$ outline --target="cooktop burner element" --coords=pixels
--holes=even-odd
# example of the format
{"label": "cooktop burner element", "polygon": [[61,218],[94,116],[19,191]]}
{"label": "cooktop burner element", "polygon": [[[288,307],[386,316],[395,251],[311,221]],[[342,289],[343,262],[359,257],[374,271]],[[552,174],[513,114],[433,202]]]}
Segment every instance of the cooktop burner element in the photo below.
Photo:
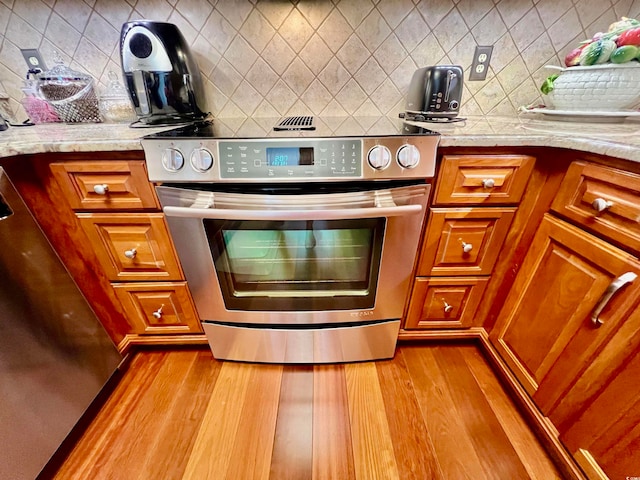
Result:
{"label": "cooktop burner element", "polygon": [[158,182],[237,182],[241,183],[272,182],[311,182],[429,178],[434,175],[436,150],[440,135],[430,130],[408,124],[392,117],[313,117],[313,130],[298,128],[294,130],[281,130],[274,128],[279,121],[270,118],[217,119],[212,122],[201,122],[143,137],[142,143],[145,153],[150,180]]}

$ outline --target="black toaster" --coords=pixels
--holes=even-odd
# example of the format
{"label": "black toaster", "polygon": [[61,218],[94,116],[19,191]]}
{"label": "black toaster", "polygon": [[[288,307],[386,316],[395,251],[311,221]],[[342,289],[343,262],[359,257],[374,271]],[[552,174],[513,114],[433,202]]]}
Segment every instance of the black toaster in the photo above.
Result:
{"label": "black toaster", "polygon": [[438,65],[424,67],[415,71],[412,77],[407,98],[405,119],[422,120],[433,118],[453,118],[458,115],[462,96],[463,84],[463,70],[461,66],[453,65]]}

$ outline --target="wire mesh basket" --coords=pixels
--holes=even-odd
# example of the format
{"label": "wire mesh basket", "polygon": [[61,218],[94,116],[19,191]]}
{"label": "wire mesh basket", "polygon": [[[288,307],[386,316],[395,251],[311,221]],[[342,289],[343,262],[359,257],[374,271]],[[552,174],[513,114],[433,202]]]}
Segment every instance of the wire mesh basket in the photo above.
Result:
{"label": "wire mesh basket", "polygon": [[70,123],[89,122],[102,122],[102,118],[100,113],[97,96],[93,84],[92,80],[82,88],[66,98],[54,99],[66,93],[73,92],[74,88],[68,86],[57,89],[52,89],[50,84],[48,87],[41,86],[41,90],[47,100],[55,110],[61,121]]}
{"label": "wire mesh basket", "polygon": [[87,122],[103,122],[99,109],[98,100],[94,87],[94,80],[90,75],[75,71],[64,65],[59,56],[54,67],[38,76],[38,94],[47,101],[54,109],[61,121],[70,123]]}

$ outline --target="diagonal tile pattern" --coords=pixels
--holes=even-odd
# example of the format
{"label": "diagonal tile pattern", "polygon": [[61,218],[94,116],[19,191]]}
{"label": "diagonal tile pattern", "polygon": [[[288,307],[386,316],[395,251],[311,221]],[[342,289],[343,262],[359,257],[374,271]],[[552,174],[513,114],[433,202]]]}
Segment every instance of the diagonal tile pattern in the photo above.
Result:
{"label": "diagonal tile pattern", "polygon": [[486,82],[466,82],[461,114],[513,113],[518,106],[540,101],[538,86],[549,73],[543,66],[560,63],[566,52],[577,42],[606,27],[621,16],[640,17],[640,0],[319,0],[311,2],[283,0],[0,0],[0,99],[9,97],[9,108],[18,120],[24,116],[19,103],[26,67],[19,48],[39,48],[50,67],[56,50],[70,67],[92,74],[104,88],[109,70],[119,71],[119,32],[123,22],[141,17],[177,24],[188,41],[204,76],[208,107],[215,116],[251,115],[257,117],[305,113],[338,115],[361,114],[394,114],[402,110],[412,72],[420,66],[449,62],[462,65],[468,75],[474,46],[494,44],[492,63]]}

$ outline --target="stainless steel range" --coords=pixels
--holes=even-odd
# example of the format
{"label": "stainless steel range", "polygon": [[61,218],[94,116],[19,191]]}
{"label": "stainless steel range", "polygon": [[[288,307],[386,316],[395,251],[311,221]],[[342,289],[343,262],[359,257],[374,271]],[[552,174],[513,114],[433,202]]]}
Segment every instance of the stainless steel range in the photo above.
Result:
{"label": "stainless steel range", "polygon": [[278,363],[319,363],[360,361],[392,357],[409,290],[433,178],[438,134],[404,124],[396,119],[347,117],[334,119],[296,119],[274,129],[272,120],[216,120],[211,124],[199,124],[145,137],[143,141],[150,181],[158,182],[157,190],[184,271],[213,354],[218,359]]}

